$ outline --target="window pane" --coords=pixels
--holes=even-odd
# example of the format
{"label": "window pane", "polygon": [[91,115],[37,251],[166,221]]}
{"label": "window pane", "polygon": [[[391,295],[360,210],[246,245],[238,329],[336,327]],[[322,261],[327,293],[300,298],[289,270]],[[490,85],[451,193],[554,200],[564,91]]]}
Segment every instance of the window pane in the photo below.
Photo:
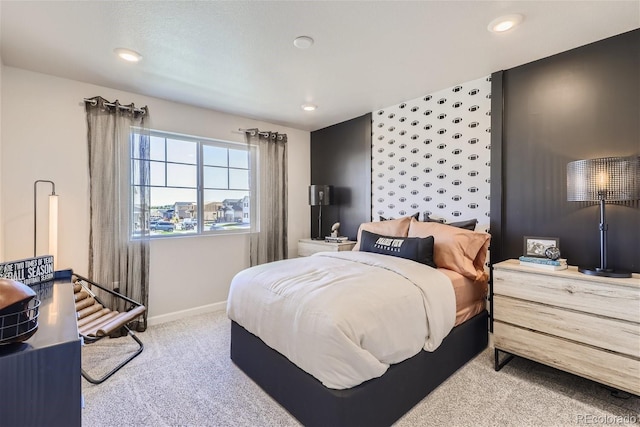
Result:
{"label": "window pane", "polygon": [[165,161],[165,138],[154,136],[150,136],[150,159],[154,160]]}
{"label": "window pane", "polygon": [[[254,161],[255,150],[222,141],[210,140],[199,142],[196,137],[181,138],[173,135],[164,135],[154,131],[156,135],[149,138],[150,147],[149,160],[138,160],[140,143],[135,132],[131,134],[131,187],[133,239],[144,230],[148,230],[152,236],[174,236],[184,234],[197,234],[201,231],[212,232],[225,232],[233,230],[247,230],[252,216],[250,199],[252,195],[249,169]],[[143,197],[150,199],[148,219],[143,225],[141,209]],[[143,167],[149,169],[150,177],[149,187],[139,182]],[[204,206],[196,205],[199,198],[204,198]],[[200,173],[203,179],[202,188],[198,188]]]}
{"label": "window pane", "polygon": [[198,215],[197,203],[193,202],[176,202],[174,206],[174,221],[176,221],[176,232],[180,232],[181,234],[188,233],[197,233],[197,213]]}
{"label": "window pane", "polygon": [[204,219],[204,231],[220,231],[229,230],[248,229],[250,225],[250,212],[249,191],[242,191],[205,190],[203,211]]}
{"label": "window pane", "polygon": [[167,139],[167,161],[192,164],[197,164],[197,142],[185,141],[171,139]]}
{"label": "window pane", "polygon": [[167,165],[163,162],[159,162],[151,161],[150,164],[150,185],[155,186],[166,186],[165,165]]}
{"label": "window pane", "polygon": [[229,166],[231,167],[248,169],[248,150],[241,150],[229,149]]}
{"label": "window pane", "polygon": [[229,188],[236,189],[240,189],[249,190],[249,171],[247,170],[229,169]]}
{"label": "window pane", "polygon": [[150,141],[148,136],[142,135],[138,133],[133,133],[130,135],[131,141],[131,159],[146,159],[151,153],[141,153],[140,150],[141,144],[144,149],[150,150]]}
{"label": "window pane", "polygon": [[130,136],[131,158],[140,158],[139,153],[139,134],[135,133],[131,133]]}
{"label": "window pane", "polygon": [[195,165],[167,164],[167,186],[182,187],[190,187],[197,188],[197,169]]}
{"label": "window pane", "polygon": [[145,198],[149,198],[148,204],[150,200],[150,187],[146,186],[136,185],[132,185],[133,193],[133,202],[135,207],[140,206],[142,202]]}
{"label": "window pane", "polygon": [[[170,210],[174,209],[176,202],[189,202],[195,204],[197,199],[196,195],[197,191],[196,189],[170,188],[163,187],[165,188],[151,187],[151,203],[152,211],[155,209]],[[150,216],[154,216],[153,211]]]}
{"label": "window pane", "polygon": [[197,189],[191,189],[157,188],[153,187],[151,193],[150,228],[152,236],[163,235],[188,234],[192,234],[197,232]]}
{"label": "window pane", "polygon": [[138,182],[140,178],[140,167],[139,163],[141,163],[137,160],[132,160],[131,163],[131,180],[130,184],[132,185]]}
{"label": "window pane", "polygon": [[206,165],[203,169],[203,184],[205,188],[214,188],[225,189],[229,188],[228,175],[228,169],[219,167],[206,167]]}
{"label": "window pane", "polygon": [[[149,179],[150,175],[150,166],[151,162],[140,159],[131,159],[131,184],[138,185],[149,185],[149,181],[142,182],[142,179]],[[144,173],[144,175],[141,174],[141,169]]]}
{"label": "window pane", "polygon": [[225,148],[208,145],[203,145],[203,164],[210,166],[227,166],[227,149]]}

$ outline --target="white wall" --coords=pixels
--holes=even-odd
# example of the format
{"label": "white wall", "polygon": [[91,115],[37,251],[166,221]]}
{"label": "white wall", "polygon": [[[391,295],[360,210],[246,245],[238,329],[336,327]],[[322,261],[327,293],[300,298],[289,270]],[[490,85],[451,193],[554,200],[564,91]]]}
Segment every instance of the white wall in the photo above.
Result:
{"label": "white wall", "polygon": [[[238,128],[257,128],[287,133],[289,143],[289,252],[293,257],[297,251],[297,239],[309,236],[309,208],[307,204],[307,189],[310,178],[310,136],[308,132],[149,97],[4,66],[1,78],[1,127],[2,155],[0,162],[0,233],[5,232],[0,244],[0,260],[13,260],[33,256],[33,181],[40,179],[53,180],[60,198],[59,245],[58,268],[70,267],[80,274],[87,274],[89,221],[86,123],[83,99],[98,95],[127,104],[133,102],[138,106],[149,105],[152,129],[241,142],[244,136],[237,132]],[[155,321],[167,320],[184,311],[199,311],[221,307],[227,297],[229,282],[235,273],[248,266],[248,237],[244,235],[210,236],[153,239],[151,243],[151,264],[149,314]],[[38,234],[43,240],[38,242],[38,254],[46,250],[47,225],[38,208]],[[48,188],[43,186],[42,194],[45,199]]]}

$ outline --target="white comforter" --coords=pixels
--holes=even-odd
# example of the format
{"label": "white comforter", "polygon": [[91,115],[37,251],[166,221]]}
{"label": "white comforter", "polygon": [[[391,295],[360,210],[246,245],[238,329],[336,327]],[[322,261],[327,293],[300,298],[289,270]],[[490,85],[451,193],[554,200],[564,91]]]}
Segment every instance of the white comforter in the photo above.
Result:
{"label": "white comforter", "polygon": [[454,326],[455,318],[455,296],[449,277],[435,269],[406,259],[364,252],[323,252],[310,257],[280,261],[249,268],[237,274],[232,281],[227,307],[228,316],[300,367],[321,381],[327,387],[337,389],[349,388],[384,374],[390,364],[399,363],[423,350],[434,351]]}

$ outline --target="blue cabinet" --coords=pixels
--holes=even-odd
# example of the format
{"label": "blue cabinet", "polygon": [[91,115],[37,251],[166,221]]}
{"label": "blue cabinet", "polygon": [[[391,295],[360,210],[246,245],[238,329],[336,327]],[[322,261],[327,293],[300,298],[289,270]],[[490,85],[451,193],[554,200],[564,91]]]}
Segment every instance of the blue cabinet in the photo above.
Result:
{"label": "blue cabinet", "polygon": [[25,342],[0,345],[0,425],[25,427],[30,426],[81,426],[81,342],[78,335],[74,295],[71,282],[50,282],[32,286],[41,302],[37,332]]}

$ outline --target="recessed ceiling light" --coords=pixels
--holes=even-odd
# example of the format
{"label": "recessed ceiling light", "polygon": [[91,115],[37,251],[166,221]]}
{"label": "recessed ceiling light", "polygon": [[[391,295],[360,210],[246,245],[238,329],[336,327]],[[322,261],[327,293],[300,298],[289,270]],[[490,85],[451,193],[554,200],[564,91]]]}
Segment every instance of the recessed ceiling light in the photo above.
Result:
{"label": "recessed ceiling light", "polygon": [[302,104],[301,108],[305,111],[313,111],[317,109],[317,106],[313,104],[307,103],[303,104]]}
{"label": "recessed ceiling light", "polygon": [[509,14],[511,15],[502,16],[491,21],[487,27],[490,32],[498,33],[507,31],[513,28],[522,22],[524,18],[522,14]]}
{"label": "recessed ceiling light", "polygon": [[117,48],[113,50],[120,58],[126,61],[131,62],[138,62],[142,59],[142,55],[139,54],[139,53],[129,49],[123,48]]}
{"label": "recessed ceiling light", "polygon": [[306,49],[312,46],[314,42],[314,41],[311,37],[305,36],[300,36],[293,40],[293,42],[294,46],[300,49]]}

